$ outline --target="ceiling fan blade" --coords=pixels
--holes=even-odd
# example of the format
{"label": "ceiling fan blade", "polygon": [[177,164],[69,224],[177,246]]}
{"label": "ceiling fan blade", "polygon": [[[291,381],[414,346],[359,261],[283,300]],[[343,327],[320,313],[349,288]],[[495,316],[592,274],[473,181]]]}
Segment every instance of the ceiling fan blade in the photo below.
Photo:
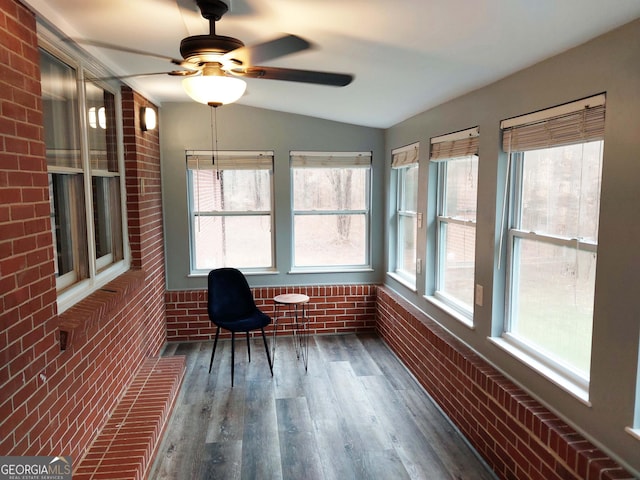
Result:
{"label": "ceiling fan blade", "polygon": [[99,41],[80,39],[67,39],[67,41],[74,42],[80,45],[94,46],[96,47],[114,50],[124,52],[157,58],[169,61],[176,65],[183,65],[183,60],[174,58],[167,56],[121,46]]}
{"label": "ceiling fan blade", "polygon": [[280,57],[311,48],[311,44],[302,38],[295,35],[286,35],[276,39],[253,45],[241,47],[227,53],[222,57],[223,63],[231,62],[245,66],[249,66],[258,64]]}
{"label": "ceiling fan blade", "polygon": [[[162,75],[166,75],[170,72],[164,71],[165,72],[160,72],[140,73],[136,74],[118,75],[98,77],[94,80],[122,80],[130,78],[149,76]],[[93,80],[94,78],[88,77],[89,80]]]}
{"label": "ceiling fan blade", "polygon": [[354,75],[346,74],[284,68],[257,66],[239,70],[233,70],[232,73],[251,78],[258,78],[274,80],[280,80],[340,87],[345,86],[351,83]]}
{"label": "ceiling fan blade", "polygon": [[103,77],[93,78],[89,77],[89,79],[100,80],[106,81],[107,80],[122,80],[130,78],[161,75],[178,76],[184,77],[189,76],[199,75],[202,73],[198,70],[179,70],[175,71],[151,72],[144,73],[140,73],[123,75],[116,75]]}

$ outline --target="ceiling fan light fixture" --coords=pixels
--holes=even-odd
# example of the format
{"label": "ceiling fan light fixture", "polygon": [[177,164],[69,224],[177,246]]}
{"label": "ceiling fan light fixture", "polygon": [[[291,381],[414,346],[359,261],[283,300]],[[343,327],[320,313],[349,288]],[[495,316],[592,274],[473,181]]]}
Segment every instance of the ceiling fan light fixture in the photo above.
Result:
{"label": "ceiling fan light fixture", "polygon": [[185,91],[191,98],[197,102],[213,106],[217,106],[232,103],[241,98],[246,89],[246,82],[239,78],[215,75],[200,75],[198,76],[188,76],[182,80],[182,84]]}

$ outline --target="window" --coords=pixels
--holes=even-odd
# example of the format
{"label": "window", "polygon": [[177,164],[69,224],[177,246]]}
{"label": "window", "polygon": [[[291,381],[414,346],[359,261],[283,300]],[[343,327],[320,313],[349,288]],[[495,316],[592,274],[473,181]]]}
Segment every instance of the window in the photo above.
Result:
{"label": "window", "polygon": [[124,262],[125,256],[122,191],[122,163],[118,149],[116,95],[91,81],[85,80],[87,72],[70,61],[63,61],[44,50],[40,50],[40,59],[45,143],[48,168],[51,211],[59,310],[63,311],[78,300],[97,288],[128,267]]}
{"label": "window", "polygon": [[361,268],[370,266],[369,251],[369,222],[371,167],[371,153],[346,152],[334,153],[304,152],[291,152],[292,176],[294,246],[293,255],[293,267],[327,268],[333,270],[337,268]]}
{"label": "window", "polygon": [[[634,419],[633,425],[635,432],[636,437],[640,438],[640,350],[638,353],[637,374],[636,377],[635,402]],[[640,338],[639,343],[640,345]]]}
{"label": "window", "polygon": [[466,319],[471,320],[473,311],[475,260],[476,215],[477,209],[478,153],[479,133],[477,127],[431,139],[431,149],[430,160],[436,163],[437,172],[436,207],[436,232],[434,297],[460,313]]}
{"label": "window", "polygon": [[273,152],[227,151],[197,151],[187,151],[187,164],[191,243],[191,272],[207,272],[214,268],[229,267],[264,270],[274,268],[273,251],[273,215],[272,182]]}
{"label": "window", "polygon": [[418,170],[419,148],[418,143],[397,149],[392,152],[392,168],[396,172],[397,188],[396,213],[396,228],[395,273],[402,279],[408,282],[415,287],[416,279],[416,251],[417,217]]}
{"label": "window", "polygon": [[121,180],[117,149],[115,96],[94,83],[87,81],[85,85],[85,96],[88,115],[88,137],[93,213],[94,238],[96,267],[99,271],[123,258],[121,191],[120,190]]}
{"label": "window", "polygon": [[508,273],[507,308],[504,337],[520,349],[586,393],[588,386],[590,366],[595,277],[597,258],[597,244],[605,110],[604,95],[503,122],[503,149],[510,153],[511,173],[510,224],[507,237]]}

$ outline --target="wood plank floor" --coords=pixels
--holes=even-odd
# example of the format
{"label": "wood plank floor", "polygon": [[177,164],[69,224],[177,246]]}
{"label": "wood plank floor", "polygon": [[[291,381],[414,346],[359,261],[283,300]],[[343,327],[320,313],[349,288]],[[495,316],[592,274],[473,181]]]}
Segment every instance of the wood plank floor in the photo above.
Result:
{"label": "wood plank floor", "polygon": [[154,480],[239,479],[255,480],[276,479],[306,480],[397,479],[495,479],[384,343],[373,334],[349,335],[310,337],[308,372],[301,361],[296,359],[292,337],[279,338],[275,357],[274,376],[270,374],[261,337],[253,339],[251,345],[251,363],[247,363],[246,342],[241,336],[236,341],[236,363],[234,388],[230,379],[230,341],[219,341],[211,375],[208,371],[212,342],[170,344],[163,355],[186,355],[187,370],[181,392],[149,477]]}

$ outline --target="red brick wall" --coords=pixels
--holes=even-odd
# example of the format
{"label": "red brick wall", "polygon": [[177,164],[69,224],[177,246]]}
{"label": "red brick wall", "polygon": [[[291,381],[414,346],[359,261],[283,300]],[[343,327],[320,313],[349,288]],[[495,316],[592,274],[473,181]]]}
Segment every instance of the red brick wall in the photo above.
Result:
{"label": "red brick wall", "polygon": [[[16,0],[0,0],[0,455],[71,455],[78,461],[146,355],[157,353],[164,342],[164,265],[159,188],[148,190],[144,199],[130,201],[128,188],[128,217],[138,219],[132,237],[133,269],[59,316],[57,312],[49,206],[47,169],[44,150],[37,42],[34,15]],[[128,147],[127,170],[128,186],[138,182],[129,179],[140,171],[159,179],[158,140],[136,131],[135,115],[125,117]],[[60,351],[59,337],[62,330],[70,332],[66,351]],[[132,98],[133,111],[142,99]]]}
{"label": "red brick wall", "polygon": [[44,152],[39,74],[39,60],[36,42],[34,18],[25,8],[11,0],[2,0],[0,15],[0,287],[0,453],[5,455],[11,452],[41,451],[43,440],[32,434],[33,430],[43,431],[58,420],[48,421],[50,402],[41,403],[50,386],[44,383],[39,376],[55,359],[59,351],[56,338],[57,323],[55,302],[56,298],[52,244],[50,227],[47,167]]}
{"label": "red brick wall", "polygon": [[600,480],[609,479],[633,479],[631,475],[573,429],[492,367],[471,350],[416,308],[388,289],[380,286],[377,295],[377,331],[454,423],[462,432],[501,479],[534,479],[545,480],[578,479]]}
{"label": "red brick wall", "polygon": [[[140,128],[140,111],[142,107],[157,108],[137,93],[125,86],[122,90],[124,126],[124,138],[129,238],[132,254],[132,267],[144,269],[147,277],[146,291],[147,295],[144,305],[144,317],[139,319],[147,325],[147,355],[156,354],[158,347],[166,341],[166,331],[164,323],[165,309],[164,299],[165,285],[165,271],[160,159],[159,127],[152,131],[142,132]],[[163,320],[160,329],[159,318]]]}
{"label": "red brick wall", "polygon": [[[309,321],[310,334],[322,334],[367,331],[373,331],[375,327],[375,313],[376,285],[347,285],[341,286],[275,287],[262,287],[252,289],[256,303],[261,310],[273,317],[275,313],[275,307],[272,299],[277,295],[285,293],[300,293],[308,295],[310,299],[307,309]],[[188,341],[212,339],[216,332],[207,315],[207,290],[193,290],[191,291],[166,291],[167,334],[168,341]],[[278,332],[284,335],[293,333],[290,329],[278,328]]]}

